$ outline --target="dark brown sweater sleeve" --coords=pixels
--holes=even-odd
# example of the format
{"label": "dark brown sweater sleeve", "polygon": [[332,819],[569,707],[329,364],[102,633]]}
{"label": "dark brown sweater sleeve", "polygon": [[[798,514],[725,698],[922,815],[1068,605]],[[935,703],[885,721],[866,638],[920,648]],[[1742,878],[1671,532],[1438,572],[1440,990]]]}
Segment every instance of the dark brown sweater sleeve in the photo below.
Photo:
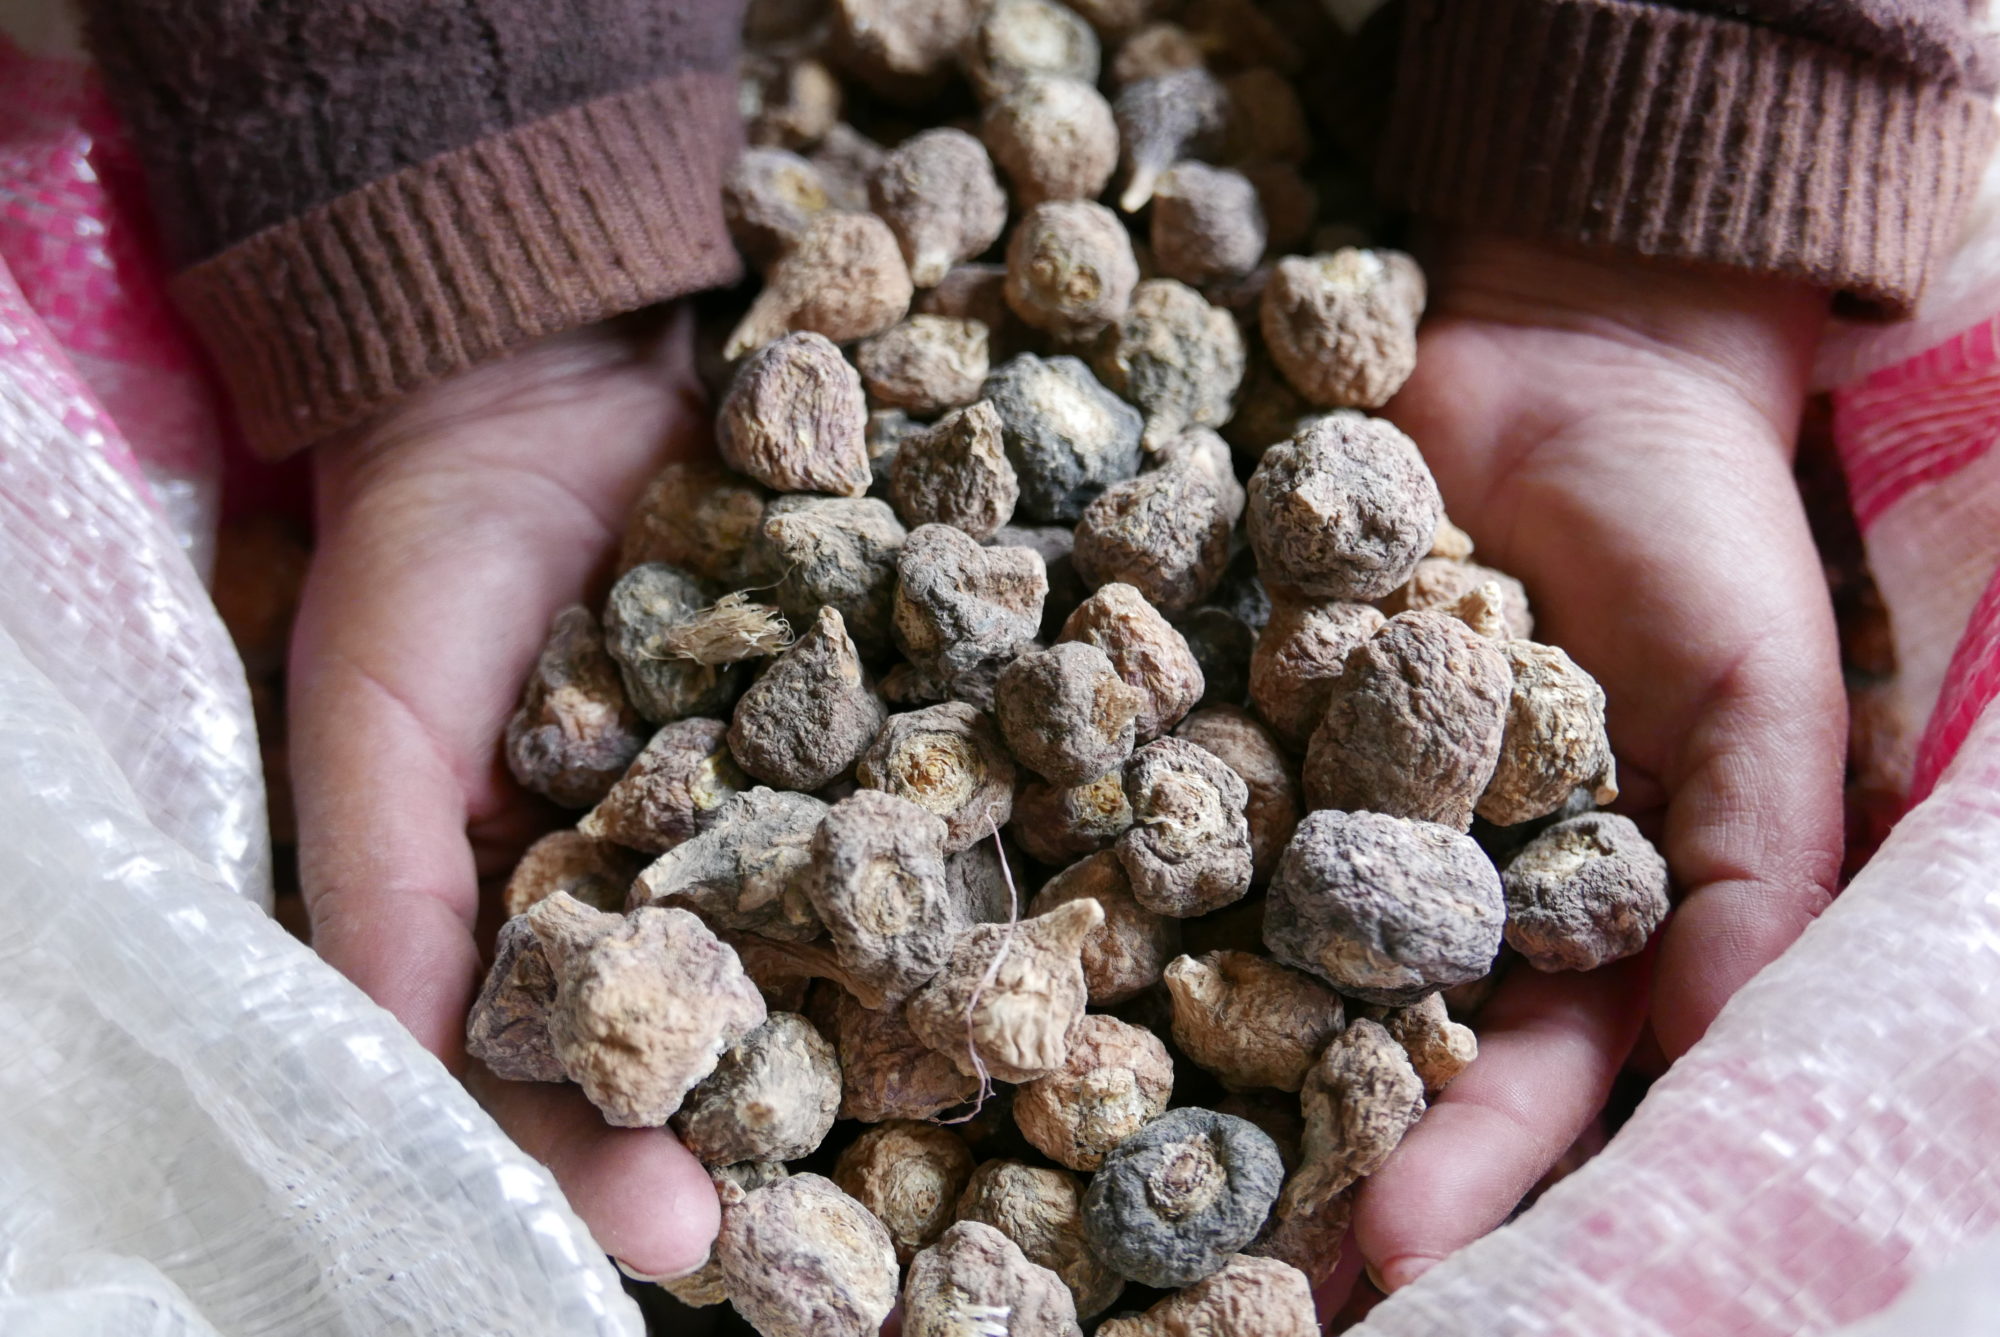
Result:
{"label": "dark brown sweater sleeve", "polygon": [[176,273],[172,291],[225,378],[246,434],[262,452],[280,454],[372,417],[407,393],[548,334],[731,280],[738,264],[721,219],[719,183],[739,139],[734,72],[741,0],[86,0],[89,42],[133,136]]}
{"label": "dark brown sweater sleeve", "polygon": [[1453,224],[1618,249],[1651,257],[1799,278],[1844,295],[1866,310],[1892,315],[1908,312],[1955,234],[1994,137],[1994,63],[1972,20],[1979,0],[1691,0],[1680,5],[1624,0],[1408,0],[1396,90],[1377,171],[1392,200]]}

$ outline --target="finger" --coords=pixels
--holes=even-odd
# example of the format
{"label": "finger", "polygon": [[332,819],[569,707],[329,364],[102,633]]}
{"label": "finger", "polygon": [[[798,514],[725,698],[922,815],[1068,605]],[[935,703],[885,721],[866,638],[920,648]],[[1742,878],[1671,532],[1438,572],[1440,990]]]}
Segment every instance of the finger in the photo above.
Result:
{"label": "finger", "polygon": [[637,1275],[663,1279],[685,1276],[705,1263],[719,1226],[719,1205],[711,1180],[702,1165],[664,1128],[633,1129],[609,1127],[578,1088],[558,1084],[504,1082],[474,1063],[465,1078],[496,1121],[522,1149],[548,1168],[601,1247]]}
{"label": "finger", "polygon": [[1355,1205],[1355,1241],[1378,1285],[1392,1292],[1459,1248],[1499,1225],[1601,1109],[1621,1063],[1636,1039],[1644,1013],[1649,958],[1643,954],[1588,973],[1547,974],[1517,965],[1482,1012],[1479,1056],[1439,1097],[1382,1168],[1362,1184]]}
{"label": "finger", "polygon": [[1315,1309],[1322,1326],[1331,1323],[1349,1303],[1358,1284],[1363,1280],[1365,1264],[1351,1228],[1341,1242],[1339,1257],[1327,1278],[1314,1292]]}
{"label": "finger", "polygon": [[300,870],[316,951],[410,1029],[418,1041],[456,1070],[462,1057],[463,1023],[480,965],[472,928],[478,897],[477,871],[465,832],[467,817],[462,781],[403,703],[369,674],[345,659],[318,655],[296,661],[312,666],[296,673],[292,704],[292,752],[300,834]]}
{"label": "finger", "polygon": [[1667,1058],[1676,1059],[1698,1040],[1730,997],[1764,965],[1779,956],[1830,901],[1838,878],[1843,835],[1840,801],[1846,715],[1829,635],[1823,655],[1819,640],[1786,641],[1746,662],[1724,682],[1682,751],[1682,769],[1671,777],[1674,796],[1667,813],[1664,850],[1688,891],[1663,932],[1654,1029]]}

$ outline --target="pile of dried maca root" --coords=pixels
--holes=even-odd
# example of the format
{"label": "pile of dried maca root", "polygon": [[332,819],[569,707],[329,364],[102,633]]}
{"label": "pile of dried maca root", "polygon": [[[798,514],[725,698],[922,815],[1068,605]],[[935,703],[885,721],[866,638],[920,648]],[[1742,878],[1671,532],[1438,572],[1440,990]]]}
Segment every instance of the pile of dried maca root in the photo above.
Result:
{"label": "pile of dried maca root", "polygon": [[[837,0],[793,23],[757,6],[743,88],[752,146],[726,182],[728,218],[763,287],[715,342],[728,367],[715,420],[720,462],[668,466],[635,509],[608,602],[559,614],[505,740],[520,782],[584,815],[530,848],[511,881],[495,961],[469,1022],[470,1050],[504,1079],[576,1083],[614,1126],[671,1128],[712,1171],[725,1209],[708,1266],[667,1286],[690,1305],[729,1302],[766,1337],[867,1337],[901,1300],[903,1333],[1301,1335],[1316,1332],[1311,1291],[1336,1260],[1350,1195],[1474,1056],[1476,1012],[1501,967],[1581,971],[1639,950],[1668,910],[1666,865],[1629,820],[1597,810],[1616,796],[1600,687],[1559,649],[1535,642],[1523,586],[1473,560],[1412,440],[1373,415],[1411,373],[1425,284],[1414,262],[1325,217],[1309,169],[1313,145],[1276,29],[1249,3],[1191,5],[1208,30],[1159,19],[1149,0]],[[903,108],[893,148],[841,121],[843,99]],[[952,124],[913,129],[930,105],[966,108]]]}

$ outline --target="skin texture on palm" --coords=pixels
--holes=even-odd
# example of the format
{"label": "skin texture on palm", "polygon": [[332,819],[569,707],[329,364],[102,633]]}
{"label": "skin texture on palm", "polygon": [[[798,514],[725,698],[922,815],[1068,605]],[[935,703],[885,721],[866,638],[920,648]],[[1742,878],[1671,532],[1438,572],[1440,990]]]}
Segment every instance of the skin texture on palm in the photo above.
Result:
{"label": "skin texture on palm", "polygon": [[1594,1115],[1644,1024],[1670,1060],[1695,1043],[1734,990],[1786,947],[1829,900],[1838,868],[1845,713],[1831,605],[1791,475],[1791,451],[1825,299],[1811,291],[1759,280],[1648,267],[1485,238],[1451,243],[1431,271],[1435,293],[1416,372],[1388,412],[1422,445],[1452,516],[1478,540],[1478,558],[1522,578],[1533,595],[1539,638],[1562,646],[1605,687],[1626,810],[1656,835],[1681,898],[1651,953],[1584,976],[1514,969],[1482,1016],[1480,1055],[1357,1197],[1354,1243],[1387,1290],[1499,1223]]}
{"label": "skin texture on palm", "polygon": [[693,378],[690,332],[685,316],[605,325],[554,340],[420,394],[370,431],[320,448],[315,461],[320,539],[301,608],[292,655],[292,744],[301,833],[301,872],[317,948],[470,1083],[509,1134],[551,1169],[604,1247],[642,1273],[671,1274],[699,1265],[717,1228],[717,1202],[705,1172],[665,1129],[609,1129],[576,1088],[494,1082],[464,1058],[463,1025],[481,967],[476,929],[482,882],[504,877],[528,842],[557,819],[508,775],[498,743],[554,612],[603,584],[631,501],[663,462],[709,451],[706,406]]}

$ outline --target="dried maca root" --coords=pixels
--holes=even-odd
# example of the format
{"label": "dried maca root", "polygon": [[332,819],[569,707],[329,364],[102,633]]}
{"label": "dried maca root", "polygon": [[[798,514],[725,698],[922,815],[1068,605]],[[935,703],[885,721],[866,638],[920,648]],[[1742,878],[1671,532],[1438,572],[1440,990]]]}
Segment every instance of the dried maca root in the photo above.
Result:
{"label": "dried maca root", "polygon": [[[1233,415],[1220,430],[1240,459],[1253,467],[1268,447],[1290,439],[1320,413],[1291,387],[1263,351],[1252,349]],[[1335,410],[1336,413],[1359,413],[1354,410]]]}
{"label": "dried maca root", "polygon": [[[729,1298],[721,1267],[711,1248],[708,1259],[700,1269],[684,1277],[659,1279],[659,1285],[682,1304],[696,1309],[726,1303]],[[731,1200],[788,1176],[790,1172],[783,1163],[751,1162],[708,1167],[710,1177],[719,1194]],[[631,1278],[646,1280],[621,1263],[620,1268]]]}
{"label": "dried maca root", "polygon": [[897,241],[889,226],[874,214],[830,211],[814,216],[786,253],[767,271],[765,285],[723,347],[725,356],[737,359],[790,332],[815,332],[839,344],[865,338],[893,326],[906,315],[914,288]]}
{"label": "dried maca root", "polygon": [[1294,83],[1274,68],[1258,67],[1233,73],[1224,82],[1230,102],[1225,155],[1231,162],[1243,164],[1303,164],[1311,155],[1314,143],[1305,111]]}
{"label": "dried maca root", "polygon": [[1284,1182],[1282,1164],[1272,1140],[1249,1122],[1201,1108],[1187,1107],[1169,1111],[1108,1153],[1082,1200],[1085,1237],[1102,1260],[1129,1279],[1162,1289],[1190,1285],[1219,1270],[1228,1258],[1256,1238]]}
{"label": "dried maca root", "polygon": [[834,1122],[841,1095],[841,1075],[835,1051],[804,1016],[779,1011],[724,1052],[714,1071],[689,1092],[671,1122],[684,1146],[706,1165],[725,1165],[745,1161],[793,1161],[809,1155],[824,1141]]}
{"label": "dried maca root", "polygon": [[1266,448],[1249,482],[1248,532],[1266,581],[1306,597],[1357,600],[1380,598],[1405,582],[1430,546],[1443,509],[1436,486],[1414,442],[1383,419],[1328,418],[1315,419],[1288,441]]}
{"label": "dried maca root", "polygon": [[1030,644],[1039,626],[1048,579],[1039,555],[1023,548],[983,547],[959,529],[930,523],[911,531],[898,555],[892,619],[896,643],[913,665],[960,697],[985,706],[974,689]]}
{"label": "dried maca root", "polygon": [[1011,183],[1018,206],[1025,211],[1050,200],[1090,200],[1102,194],[1118,162],[1118,133],[1110,104],[1089,81],[1036,74],[1019,80],[1006,94],[988,104],[981,119],[980,135],[993,159]]}
{"label": "dried maca root", "polygon": [[918,294],[912,309],[914,313],[979,322],[987,328],[989,362],[996,365],[1038,344],[1041,336],[1015,317],[1005,298],[1006,269],[1003,263],[972,262],[954,266],[939,284]]}
{"label": "dried maca root", "polygon": [[983,8],[979,0],[833,0],[833,50],[839,62],[854,81],[876,95],[905,103],[919,102],[938,93],[954,71],[959,54]]}
{"label": "dried maca root", "polygon": [[952,899],[959,906],[968,923],[1005,923],[1018,916],[1024,890],[1014,879],[1013,869],[1024,866],[1021,853],[1004,832],[998,844],[989,837],[947,857],[947,882]]}
{"label": "dried maca root", "polygon": [[1186,612],[1212,593],[1227,565],[1232,524],[1226,497],[1208,470],[1187,458],[1166,463],[1109,488],[1087,507],[1077,525],[1073,558],[1080,576],[1093,587],[1119,582],[1134,588],[1162,613],[1174,616]]}
{"label": "dried maca root", "polygon": [[771,264],[797,241],[813,218],[831,207],[819,172],[807,160],[783,148],[752,148],[744,153],[726,176],[723,186],[723,212],[732,239],[747,259],[760,268]]}
{"label": "dried maca root", "polygon": [[1283,1198],[1259,1239],[1244,1252],[1249,1255],[1281,1262],[1299,1271],[1316,1291],[1330,1280],[1340,1264],[1353,1213],[1353,1187],[1326,1198],[1312,1209],[1287,1212]]}
{"label": "dried maca root", "polygon": [[908,534],[887,502],[874,498],[797,497],[779,497],[766,511],[755,559],[775,582],[778,606],[789,616],[809,623],[823,606],[840,611],[849,634],[864,659],[873,663],[888,653],[898,557]]}
{"label": "dried maca root", "polygon": [[567,1076],[548,1032],[548,1016],[557,996],[557,982],[552,965],[527,919],[519,915],[504,923],[497,939],[495,957],[469,1013],[466,1030],[467,1052],[501,1078],[510,1081],[562,1082]]}
{"label": "dried maca root", "polygon": [[1589,788],[1597,804],[1616,800],[1615,768],[1604,721],[1605,697],[1597,682],[1558,648],[1512,639],[1499,646],[1512,671],[1512,691],[1498,760],[1492,778],[1476,806],[1477,815],[1498,825],[1513,825],[1539,818],[1559,809],[1578,788]]}
{"label": "dried maca root", "polygon": [[1075,571],[1072,556],[1074,544],[1074,527],[1062,525],[1008,524],[986,541],[990,546],[1027,547],[1043,558],[1049,584],[1049,592],[1044,601],[1041,634],[1047,640],[1055,640],[1063,622],[1089,592]]}
{"label": "dried maca root", "polygon": [[918,314],[860,344],[855,361],[871,403],[927,416],[974,402],[989,372],[987,327],[979,321]]}
{"label": "dried maca root", "polygon": [[955,941],[968,922],[949,894],[941,846],[947,829],[942,821],[910,801],[877,790],[863,789],[831,806],[811,844],[812,866],[804,884],[817,914],[827,928],[842,967],[877,991],[892,1004],[935,975],[953,955]]}
{"label": "dried maca root", "polygon": [[629,702],[644,718],[659,725],[694,716],[725,713],[740,689],[744,673],[741,662],[774,649],[760,636],[716,646],[707,590],[689,574],[663,563],[647,563],[628,570],[613,586],[607,601],[603,622],[606,648],[619,666]]}
{"label": "dried maca root", "polygon": [[1098,851],[1107,850],[1132,822],[1131,807],[1124,793],[1122,766],[1080,786],[1056,786],[1031,777],[1015,798],[1013,833],[1024,850],[1037,861],[1050,866],[1064,866]]}
{"label": "dried maca root", "polygon": [[1266,946],[1277,960],[1318,975],[1347,996],[1385,1005],[1405,1006],[1432,992],[1479,977],[1488,971],[1498,950],[1505,911],[1499,876],[1476,843],[1448,827],[1371,812],[1317,811],[1305,817],[1274,874],[1268,898],[1264,934]]}
{"label": "dried maca root", "polygon": [[[1265,219],[1268,252],[1274,253],[1291,251],[1307,245],[1320,210],[1319,191],[1290,163],[1264,161],[1243,164],[1239,169],[1255,189]],[[1260,283],[1255,289],[1257,301],[1261,301],[1262,287]]]}
{"label": "dried maca root", "polygon": [[1020,655],[1001,672],[996,682],[994,710],[1001,731],[1019,761],[1054,785],[1081,785],[1120,766],[1132,752],[1135,719],[1144,700],[1121,679],[1106,656],[1093,646],[1072,642]]}
{"label": "dried maca root", "polygon": [[573,829],[554,831],[536,840],[523,854],[509,878],[502,896],[502,913],[509,919],[525,913],[536,903],[562,890],[591,908],[618,913],[626,908],[627,892],[646,865],[645,857],[611,843],[593,839]]}
{"label": "dried maca root", "polygon": [[1278,599],[1252,653],[1249,666],[1250,699],[1281,742],[1294,753],[1303,753],[1325,713],[1327,701],[1351,653],[1379,630],[1386,618],[1370,604],[1344,602]]}
{"label": "dried maca root", "polygon": [[618,666],[607,652],[596,618],[581,605],[559,611],[505,734],[505,752],[511,772],[523,786],[569,808],[588,807],[602,797],[645,744],[645,723],[627,702]]}
{"label": "dried maca root", "polygon": [[782,492],[816,492],[855,497],[865,494],[870,478],[864,437],[867,409],[860,376],[830,340],[814,332],[787,334],[762,347],[742,365],[717,415],[717,448],[726,464]]}
{"label": "dried maca root", "polygon": [[1309,1278],[1296,1268],[1274,1258],[1234,1254],[1218,1270],[1183,1290],[1159,1301],[1141,1315],[1113,1318],[1099,1327],[1098,1337],[1259,1337],[1315,1337],[1320,1332]]}
{"label": "dried maca root", "polygon": [[1477,1038],[1470,1028],[1451,1020],[1443,993],[1432,994],[1404,1008],[1367,1008],[1370,1018],[1380,1023],[1404,1050],[1421,1081],[1427,1098],[1436,1095],[1451,1083],[1477,1056]]}
{"label": "dried maca root", "polygon": [[1112,211],[1089,200],[1048,201],[1031,209],[1016,227],[1008,244],[1006,297],[1012,310],[1030,326],[1061,338],[1075,340],[1091,337],[1124,315],[1140,275],[1128,232]]}
{"label": "dried maca root", "polygon": [[865,1130],[840,1153],[833,1175],[834,1181],[878,1218],[888,1230],[900,1261],[906,1263],[938,1239],[952,1222],[957,1199],[974,1169],[974,1158],[962,1138],[948,1129],[910,1120],[893,1120]]}
{"label": "dried maca root", "polygon": [[1065,355],[1046,359],[1024,353],[996,369],[981,391],[1002,418],[1004,444],[1020,482],[1019,516],[1031,522],[1074,524],[1084,509],[1105,487],[1138,473],[1143,418],[1139,412],[1099,384],[1080,360]]}
{"label": "dried maca root", "polygon": [[733,1200],[734,1194],[725,1195],[721,1227],[714,1249],[727,1293],[739,1314],[764,1337],[874,1337],[896,1302],[899,1271],[894,1248],[882,1223],[828,1179],[811,1173],[783,1178]]}
{"label": "dried maca root", "polygon": [[1311,402],[1324,407],[1374,409],[1388,402],[1415,369],[1416,331],[1426,300],[1424,279],[1415,262],[1402,252],[1348,248],[1329,254],[1279,259],[1263,294],[1259,314],[1260,329],[1271,358],[1295,388]]}
{"label": "dried maca root", "polygon": [[750,582],[752,549],[764,521],[767,496],[760,484],[707,465],[675,461],[655,475],[628,517],[618,565],[621,572],[650,561],[678,567],[699,579],[735,589]]}
{"label": "dried maca root", "polygon": [[738,701],[728,733],[729,750],[745,772],[769,784],[802,791],[816,790],[849,772],[881,726],[887,712],[865,678],[857,650],[837,609],[822,608],[812,627],[774,661]]}
{"label": "dried maca root", "polygon": [[1386,615],[1419,609],[1449,609],[1488,581],[1499,584],[1501,592],[1501,612],[1508,638],[1526,640],[1532,635],[1533,620],[1524,586],[1510,575],[1476,563],[1429,556],[1418,563],[1407,582],[1380,599],[1379,606]]}
{"label": "dried maca root", "polygon": [[848,992],[823,984],[815,988],[829,990],[835,995],[821,1024],[834,1041],[841,1061],[843,1088],[840,1116],[870,1123],[893,1119],[927,1120],[974,1097],[979,1087],[975,1076],[961,1073],[948,1057],[930,1048],[912,1032],[900,1008],[870,1009]]}
{"label": "dried maca root", "polygon": [[883,146],[843,122],[833,126],[807,157],[820,175],[833,209],[851,213],[861,213],[869,210],[869,185],[888,152]]}
{"label": "dried maca root", "polygon": [[1299,790],[1273,733],[1250,713],[1236,706],[1208,706],[1189,715],[1175,731],[1175,736],[1196,744],[1216,756],[1243,780],[1249,793],[1245,813],[1250,835],[1254,882],[1267,882],[1296,827],[1301,813]]}
{"label": "dried maca root", "polygon": [[965,1334],[990,1330],[997,1321],[1011,1337],[1081,1337],[1074,1301],[1066,1285],[1053,1271],[1030,1262],[1013,1242],[995,1228],[976,1222],[957,1222],[937,1242],[917,1256],[911,1264],[902,1297],[902,1330],[906,1337],[961,1337]]}
{"label": "dried maca root", "polygon": [[871,410],[865,432],[865,441],[871,469],[870,496],[888,500],[889,477],[903,442],[911,436],[925,429],[925,425],[899,409]]}
{"label": "dried maca root", "polygon": [[1163,1043],[1150,1031],[1109,1016],[1089,1015],[1081,1019],[1072,1035],[1070,1053],[1063,1067],[1018,1089],[1013,1106],[1015,1121],[1030,1143],[1059,1164],[1075,1170],[1095,1170],[1109,1151],[1166,1111],[1172,1093],[1173,1063]]}
{"label": "dried maca root", "polygon": [[1142,79],[1124,86],[1114,102],[1114,115],[1119,131],[1126,183],[1117,203],[1125,213],[1136,213],[1152,200],[1160,176],[1179,160],[1211,158],[1223,145],[1228,115],[1228,95],[1223,85],[1205,68],[1194,66]]}
{"label": "dried maca root", "polygon": [[1310,807],[1375,811],[1469,829],[1475,804],[1487,788],[1500,753],[1511,692],[1511,671],[1498,647],[1447,614],[1427,611],[1399,614],[1349,655],[1307,752],[1301,776]]}
{"label": "dried maca root", "polygon": [[841,88],[832,73],[817,58],[773,53],[751,53],[742,61],[739,97],[747,143],[760,148],[803,149],[819,141],[838,122],[842,107]]}
{"label": "dried maca root", "polygon": [[1162,5],[1157,0],[1077,0],[1070,8],[1085,20],[1102,39],[1112,42],[1125,38],[1143,26]]}
{"label": "dried maca root", "polygon": [[1104,913],[1104,922],[1085,938],[1081,958],[1090,1006],[1109,1007],[1129,1000],[1160,981],[1165,965],[1180,951],[1181,921],[1145,909],[1134,899],[1125,869],[1113,852],[1107,850],[1081,858],[1045,883],[1029,905],[1028,914],[1040,916],[1070,902],[1088,898],[1096,901]]}
{"label": "dried maca root", "polygon": [[[536,905],[527,916],[548,955],[559,985],[547,1028],[565,1072],[615,1127],[656,1127],[665,1123],[691,1088],[711,1072],[723,1051],[765,1020],[765,1004],[734,953],[691,914],[679,909],[640,908],[605,930],[602,916],[560,893]],[[579,920],[599,936],[580,942],[572,928]]]}
{"label": "dried maca root", "polygon": [[1139,690],[1144,698],[1135,726],[1136,742],[1147,743],[1171,730],[1200,701],[1205,685],[1200,666],[1183,636],[1132,586],[1116,582],[1104,585],[1078,607],[1064,623],[1058,640],[1094,646],[1104,652],[1123,681]]}
{"label": "dried maca root", "polygon": [[1008,925],[986,924],[972,927],[959,936],[943,969],[910,997],[905,1014],[912,1031],[927,1044],[950,1057],[963,1073],[983,1070],[999,1081],[1026,1082],[1062,1066],[1068,1055],[1068,1035],[1086,1009],[1087,989],[1079,959],[1086,937],[1104,921],[1103,912],[1094,900],[1071,901],[1048,913]]}
{"label": "dried maca root", "polygon": [[992,721],[979,709],[963,702],[947,702],[921,710],[891,714],[859,761],[855,774],[860,785],[910,801],[940,819],[945,825],[942,849],[954,855],[984,840],[1011,819],[1016,769]]}
{"label": "dried maca root", "polygon": [[1182,26],[1169,22],[1153,22],[1145,25],[1127,36],[1117,47],[1107,68],[1109,87],[1120,90],[1142,80],[1205,66],[1205,54],[1198,40]]}
{"label": "dried maca root", "polygon": [[633,904],[682,905],[718,928],[757,934],[777,941],[809,942],[823,930],[804,888],[812,838],[829,806],[809,795],[771,790],[760,786],[735,796],[716,813],[707,830],[671,850],[642,873],[633,889]]}
{"label": "dried maca root", "polygon": [[1305,1127],[1301,1166],[1287,1185],[1280,1211],[1290,1216],[1313,1212],[1349,1185],[1379,1169],[1424,1111],[1423,1085],[1400,1044],[1379,1024],[1360,1018],[1331,1042],[1307,1076],[1302,1093]]}
{"label": "dried maca root", "polygon": [[1031,1166],[1019,1161],[994,1159],[976,1168],[957,1204],[957,1219],[990,1225],[1015,1243],[1029,1260],[1056,1273],[1070,1289],[1079,1315],[1085,1319],[1109,1307],[1123,1290],[1126,1282],[1097,1258],[1084,1239],[1081,1216],[1082,1191],[1076,1176],[1065,1170]]}
{"label": "dried maca root", "polygon": [[1164,977],[1173,1001],[1173,1037],[1183,1052],[1233,1090],[1266,1087],[1296,1092],[1326,1043],[1345,1026],[1341,998],[1317,979],[1261,957],[1242,952],[1225,951],[1178,958],[1167,966]]}
{"label": "dried maca root", "polygon": [[1146,414],[1145,440],[1155,445],[1193,426],[1215,427],[1229,421],[1232,399],[1245,374],[1246,350],[1239,328],[1228,312],[1209,304],[1197,291],[1171,278],[1153,278],[1137,284],[1126,313],[1099,337],[1091,363],[1104,384],[1136,405]]}
{"label": "dried maca root", "polygon": [[990,403],[984,401],[946,415],[934,426],[913,432],[901,442],[889,472],[888,495],[904,522],[914,527],[930,524],[946,524],[981,542],[995,535],[1011,517],[1019,498],[1019,480],[1005,453],[1001,421]]}
{"label": "dried maca root", "polygon": [[1003,96],[1024,80],[1036,76],[1053,76],[1095,84],[1102,53],[1096,34],[1076,12],[1050,0],[993,0],[970,35],[963,57],[965,72],[979,96],[987,102]]}
{"label": "dried maca root", "polygon": [[1155,260],[1162,274],[1198,287],[1242,278],[1256,268],[1266,249],[1268,230],[1257,188],[1242,173],[1189,160],[1176,163],[1159,177],[1155,190],[1149,234]]}
{"label": "dried maca root", "polygon": [[1235,615],[1219,607],[1204,604],[1178,619],[1175,625],[1182,634],[1202,671],[1205,689],[1198,705],[1203,708],[1240,706],[1248,696],[1248,660],[1255,647],[1256,633]]}
{"label": "dried maca root", "polygon": [[1245,814],[1249,793],[1243,780],[1216,756],[1195,744],[1169,736],[1136,751],[1126,766],[1124,785],[1134,811],[1134,825],[1120,837],[1115,850],[1130,879],[1134,898],[1145,908],[1178,918],[1205,914],[1241,899],[1249,890],[1252,873],[1249,830]]}
{"label": "dried maca root", "polygon": [[1505,871],[1506,942],[1539,970],[1587,970],[1640,951],[1669,910],[1667,864],[1628,817],[1596,812],[1560,822],[1539,834],[1510,861]]}
{"label": "dried maca root", "polygon": [[713,824],[722,809],[750,783],[731,758],[725,742],[726,726],[719,720],[695,718],[676,721],[659,729],[624,774],[577,826],[583,836],[654,854],[665,853]]}
{"label": "dried maca root", "polygon": [[871,183],[871,205],[896,236],[915,287],[928,288],[942,280],[953,265],[980,256],[1000,238],[1007,221],[1007,199],[983,144],[962,129],[938,128],[914,135],[888,154]]}

